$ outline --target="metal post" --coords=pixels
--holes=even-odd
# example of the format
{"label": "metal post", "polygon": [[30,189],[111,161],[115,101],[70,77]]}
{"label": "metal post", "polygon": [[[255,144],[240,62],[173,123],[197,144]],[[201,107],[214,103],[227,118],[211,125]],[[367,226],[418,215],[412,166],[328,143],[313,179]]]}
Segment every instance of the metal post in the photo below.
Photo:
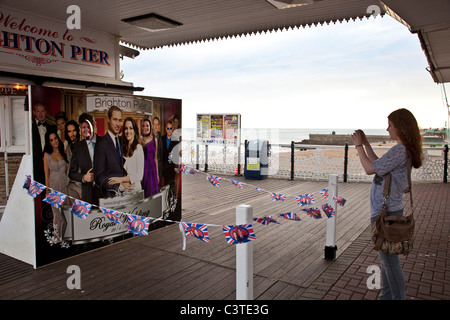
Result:
{"label": "metal post", "polygon": [[[242,243],[236,245],[236,300],[253,300],[253,243],[251,240],[250,242]],[[253,210],[252,206],[246,205],[239,205],[236,209],[236,225],[248,224],[252,224],[253,218]]]}
{"label": "metal post", "polygon": [[205,148],[205,161],[204,172],[208,172],[208,146],[206,143]]}
{"label": "metal post", "polygon": [[294,172],[295,156],[295,148],[294,141],[291,141],[291,175],[290,180],[293,181],[294,179]]}
{"label": "metal post", "polygon": [[344,162],[344,173],[343,182],[346,183],[347,183],[348,167],[348,153],[349,147],[347,141],[345,144]]}
{"label": "metal post", "polygon": [[196,143],[196,169],[199,170],[199,145],[200,144]]}
{"label": "metal post", "polygon": [[336,243],[336,236],[337,202],[330,201],[334,196],[338,196],[338,175],[330,175],[329,179],[328,192],[328,202],[333,208],[336,214],[335,216],[327,219],[326,243],[325,246],[325,260],[335,260],[337,248]]}
{"label": "metal post", "polygon": [[241,157],[241,143],[239,140],[238,144],[237,155],[237,175],[240,176],[241,174],[241,161],[240,163]]}
{"label": "metal post", "polygon": [[445,145],[444,150],[444,172],[443,183],[447,183],[448,173],[448,157],[449,149],[448,145]]}

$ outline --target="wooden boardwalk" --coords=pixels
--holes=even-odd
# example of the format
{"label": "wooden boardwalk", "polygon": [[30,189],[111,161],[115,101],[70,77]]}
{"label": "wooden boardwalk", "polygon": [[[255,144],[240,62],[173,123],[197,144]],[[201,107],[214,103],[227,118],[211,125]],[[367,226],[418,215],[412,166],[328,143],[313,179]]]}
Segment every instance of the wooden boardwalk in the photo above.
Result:
{"label": "wooden boardwalk", "polygon": [[[223,179],[219,187],[213,187],[205,178],[205,174],[183,176],[182,216],[184,221],[218,225],[209,227],[210,243],[188,237],[185,251],[178,224],[170,224],[150,232],[149,236],[138,236],[34,270],[6,256],[0,256],[0,299],[79,299],[83,300],[112,299],[191,300],[226,300],[235,299],[235,246],[227,244],[220,225],[234,225],[236,205],[245,204],[253,206],[254,218],[299,210],[294,195],[305,193],[314,193],[318,206],[323,205],[319,190],[328,186],[328,181],[294,181],[273,179],[259,180],[247,180],[241,177],[218,176],[239,180],[249,184],[240,189]],[[303,295],[309,286],[322,275],[332,262],[324,259],[327,217],[316,220],[301,214],[303,220],[299,222],[279,219],[280,224],[265,225],[253,223],[256,236],[254,242],[254,299],[265,300],[305,299]],[[369,207],[368,198],[370,183],[339,183],[337,192],[347,200],[345,207],[338,207],[337,230],[337,252],[338,258],[369,226]],[[71,265],[77,265],[81,271],[81,290],[68,290],[66,282],[69,276],[66,269]],[[255,186],[271,192],[276,192],[288,195],[286,202],[273,202],[268,194],[259,195]],[[14,265],[21,265],[20,270],[14,271]]]}

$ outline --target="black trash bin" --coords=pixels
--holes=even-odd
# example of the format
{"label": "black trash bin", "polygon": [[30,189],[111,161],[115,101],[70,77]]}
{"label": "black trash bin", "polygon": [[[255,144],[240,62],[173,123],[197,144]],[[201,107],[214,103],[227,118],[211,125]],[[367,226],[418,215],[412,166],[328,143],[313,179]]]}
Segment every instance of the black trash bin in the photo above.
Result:
{"label": "black trash bin", "polygon": [[269,150],[269,146],[268,141],[262,140],[249,140],[245,146],[245,157],[244,178],[249,179],[261,180],[268,177],[268,166]]}

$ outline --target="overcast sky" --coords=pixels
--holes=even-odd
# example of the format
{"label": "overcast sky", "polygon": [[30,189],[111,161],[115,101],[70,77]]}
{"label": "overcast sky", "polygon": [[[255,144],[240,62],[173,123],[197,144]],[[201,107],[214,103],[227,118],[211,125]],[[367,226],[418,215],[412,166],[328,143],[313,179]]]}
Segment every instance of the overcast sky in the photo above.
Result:
{"label": "overcast sky", "polygon": [[428,64],[416,34],[411,34],[407,28],[390,17],[386,16],[328,25],[284,31],[143,51],[134,60],[127,58],[121,61],[121,69],[124,73],[124,80],[146,89],[138,94],[182,99],[182,123],[184,128],[195,128],[196,113],[241,113],[243,128],[387,128],[387,114],[398,108],[405,107],[412,111],[422,127],[442,127],[446,125],[447,113],[442,93],[442,87],[434,82],[426,69]]}

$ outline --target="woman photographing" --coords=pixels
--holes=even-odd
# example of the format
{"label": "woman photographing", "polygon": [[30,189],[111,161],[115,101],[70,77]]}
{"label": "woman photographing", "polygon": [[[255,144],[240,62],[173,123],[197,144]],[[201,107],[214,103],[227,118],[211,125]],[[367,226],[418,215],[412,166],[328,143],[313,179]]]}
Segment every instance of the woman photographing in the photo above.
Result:
{"label": "woman photographing", "polygon": [[[375,222],[382,209],[383,203],[384,176],[390,172],[391,179],[389,196],[386,203],[387,209],[387,215],[403,215],[403,194],[408,191],[409,183],[409,178],[411,167],[418,168],[422,165],[423,159],[421,134],[416,120],[412,113],[406,109],[399,109],[392,112],[388,117],[388,125],[387,130],[391,139],[398,143],[380,158],[376,155],[362,130],[356,130],[352,136],[361,164],[368,175],[375,174],[370,191],[370,208],[371,226]],[[380,300],[404,300],[406,296],[404,275],[397,254],[389,254],[379,249],[379,255],[381,262],[381,286]]]}

